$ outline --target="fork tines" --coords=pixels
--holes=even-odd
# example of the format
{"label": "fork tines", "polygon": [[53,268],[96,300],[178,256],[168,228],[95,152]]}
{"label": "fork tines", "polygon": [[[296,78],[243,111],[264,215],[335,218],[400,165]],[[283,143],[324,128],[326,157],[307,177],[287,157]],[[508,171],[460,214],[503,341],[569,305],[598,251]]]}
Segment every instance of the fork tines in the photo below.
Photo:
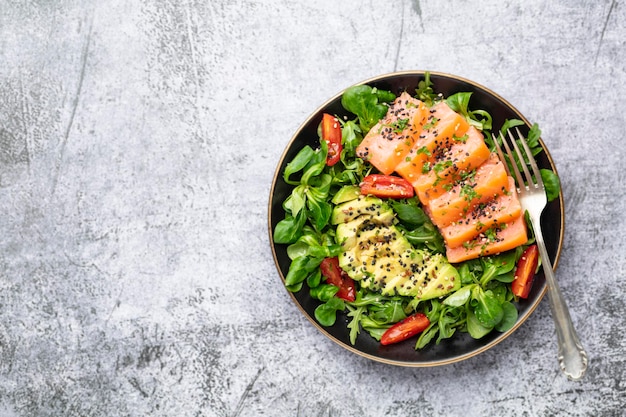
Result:
{"label": "fork tines", "polygon": [[[500,132],[499,136],[506,150],[508,158],[511,163],[519,190],[523,188],[530,189],[530,187],[543,189],[544,187],[539,168],[526,141],[525,137],[521,133],[518,128],[514,128],[518,137],[518,141],[514,136],[509,128],[507,132],[514,149],[517,156],[517,161],[514,157],[510,147],[502,132]],[[493,140],[495,144],[498,155],[503,162],[508,173],[511,175],[509,167],[503,154],[502,149],[496,137],[492,135]],[[525,158],[516,141],[522,142],[521,143],[527,156]],[[533,171],[535,182],[533,182],[533,177],[529,171],[526,163],[529,162]],[[527,181],[524,180],[518,167],[518,162],[524,172]]]}

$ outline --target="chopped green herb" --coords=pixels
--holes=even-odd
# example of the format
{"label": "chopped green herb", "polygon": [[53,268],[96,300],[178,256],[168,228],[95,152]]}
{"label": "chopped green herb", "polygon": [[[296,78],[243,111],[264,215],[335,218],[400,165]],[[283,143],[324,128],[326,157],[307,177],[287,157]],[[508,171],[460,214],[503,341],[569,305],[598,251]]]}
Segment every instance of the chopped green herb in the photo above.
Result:
{"label": "chopped green herb", "polygon": [[439,173],[445,169],[452,166],[453,164],[454,163],[450,160],[445,160],[447,161],[441,161],[437,163],[433,166],[433,170],[437,173]]}
{"label": "chopped green herb", "polygon": [[484,232],[485,236],[488,240],[488,241],[492,242],[496,240],[496,230],[495,228],[492,228],[488,229]]}
{"label": "chopped green herb", "polygon": [[433,117],[429,122],[423,125],[423,129],[425,130],[429,130],[435,127],[439,121],[440,119]]}
{"label": "chopped green herb", "polygon": [[416,90],[416,94],[417,98],[424,102],[427,106],[431,107],[437,97],[437,95],[432,88],[433,84],[430,80],[430,73],[426,72],[424,76],[424,80],[418,82],[418,87]]}
{"label": "chopped green herb", "polygon": [[426,146],[423,146],[416,151],[416,152],[418,155],[421,154],[425,154],[427,156],[431,156],[431,153]]}
{"label": "chopped green herb", "polygon": [[460,193],[461,197],[462,195],[466,201],[470,201],[474,199],[479,198],[480,196],[477,192],[472,185],[466,184],[464,184],[461,188]]}
{"label": "chopped green herb", "polygon": [[391,126],[394,130],[395,133],[400,133],[405,129],[408,124],[409,120],[408,118],[404,119],[399,119],[392,124]]}
{"label": "chopped green herb", "polygon": [[468,182],[472,181],[475,177],[476,173],[476,170],[471,170],[469,171],[462,171],[460,174],[460,182]]}
{"label": "chopped green herb", "polygon": [[462,244],[463,247],[468,250],[473,249],[476,245],[477,244],[473,241],[467,241]]}
{"label": "chopped green herb", "polygon": [[453,140],[458,141],[462,143],[466,143],[469,138],[469,136],[470,135],[466,134],[460,137],[457,137],[457,136],[453,134]]}

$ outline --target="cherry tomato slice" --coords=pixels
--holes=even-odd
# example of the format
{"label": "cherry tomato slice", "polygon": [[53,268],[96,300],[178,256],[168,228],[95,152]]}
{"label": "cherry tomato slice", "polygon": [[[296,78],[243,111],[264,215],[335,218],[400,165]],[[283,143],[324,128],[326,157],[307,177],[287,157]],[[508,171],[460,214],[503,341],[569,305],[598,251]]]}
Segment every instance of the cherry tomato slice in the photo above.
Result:
{"label": "cherry tomato slice", "polygon": [[326,283],[339,287],[339,291],[335,295],[347,301],[354,301],[356,297],[356,290],[354,281],[339,266],[338,257],[334,257],[332,258],[325,258],[320,265],[322,275],[326,278]]}
{"label": "cherry tomato slice", "polygon": [[414,197],[414,188],[408,181],[403,178],[395,176],[378,174],[372,174],[365,177],[360,185],[362,195],[373,195],[382,198],[392,198],[397,199]]}
{"label": "cherry tomato slice", "polygon": [[387,330],[385,332],[382,336],[380,341],[382,345],[387,345],[397,343],[403,341],[420,333],[430,326],[430,320],[422,313],[416,313],[402,320],[395,324]]}
{"label": "cherry tomato slice", "polygon": [[324,113],[322,121],[322,139],[328,144],[328,151],[326,163],[329,167],[335,165],[340,159],[342,148],[342,131],[338,120],[334,116]]}
{"label": "cherry tomato slice", "polygon": [[523,253],[518,263],[515,273],[515,277],[512,283],[512,292],[517,296],[521,298],[527,298],[533,283],[536,269],[538,264],[538,249],[536,245],[530,245]]}

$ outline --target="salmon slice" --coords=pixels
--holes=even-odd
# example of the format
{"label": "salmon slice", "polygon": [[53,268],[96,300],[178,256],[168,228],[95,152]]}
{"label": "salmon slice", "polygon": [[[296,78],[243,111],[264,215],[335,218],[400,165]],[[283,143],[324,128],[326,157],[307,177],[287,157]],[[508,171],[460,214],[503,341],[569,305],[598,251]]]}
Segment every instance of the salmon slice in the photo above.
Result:
{"label": "salmon slice", "polygon": [[428,172],[416,179],[412,183],[422,204],[445,193],[446,190],[450,188],[450,184],[459,179],[461,174],[477,168],[489,158],[490,152],[484,141],[484,137],[482,133],[472,125],[467,130],[466,134],[459,138],[454,137],[452,146],[440,152],[435,152],[437,155],[429,168]]}
{"label": "salmon slice", "polygon": [[395,167],[395,171],[401,176],[411,183],[417,180],[423,173],[424,164],[434,155],[437,149],[449,148],[454,142],[454,137],[460,137],[464,136],[469,126],[467,122],[462,116],[455,112],[444,102],[439,102],[430,109],[428,118],[414,145],[399,164]]}
{"label": "salmon slice", "polygon": [[521,215],[511,222],[489,229],[492,233],[484,232],[474,239],[461,246],[454,248],[447,248],[446,255],[450,263],[457,263],[483,256],[493,255],[513,249],[527,242],[528,239],[525,220],[524,216]]}
{"label": "salmon slice", "polygon": [[477,205],[489,201],[506,192],[509,186],[509,180],[504,166],[495,153],[479,167],[454,184],[453,187],[440,196],[426,202],[425,206],[434,224],[441,229],[464,216]]}
{"label": "salmon slice", "polygon": [[395,168],[405,157],[416,141],[428,116],[428,107],[421,101],[412,97],[404,91],[390,106],[386,116],[375,125],[366,135],[355,151],[357,156],[370,163],[385,175],[392,173]]}
{"label": "salmon slice", "polygon": [[519,217],[522,211],[520,202],[517,195],[514,180],[509,176],[509,183],[508,192],[497,197],[491,201],[478,205],[469,213],[458,221],[454,221],[449,225],[440,229],[440,231],[448,248],[455,248],[460,246],[464,243],[472,240],[480,234],[491,228],[504,223],[509,223]]}

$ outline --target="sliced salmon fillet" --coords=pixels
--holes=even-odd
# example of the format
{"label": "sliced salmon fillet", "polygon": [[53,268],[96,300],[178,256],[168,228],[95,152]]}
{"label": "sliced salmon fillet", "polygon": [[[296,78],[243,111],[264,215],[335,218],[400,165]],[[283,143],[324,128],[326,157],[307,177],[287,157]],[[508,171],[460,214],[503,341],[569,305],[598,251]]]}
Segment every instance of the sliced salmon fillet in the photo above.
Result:
{"label": "sliced salmon fillet", "polygon": [[489,229],[492,233],[483,232],[474,239],[462,245],[455,248],[446,248],[446,254],[447,258],[450,263],[457,263],[482,256],[493,255],[513,249],[527,242],[528,238],[527,233],[526,224],[524,216],[520,215],[514,220],[501,226]]}
{"label": "sliced salmon fillet", "polygon": [[449,148],[454,142],[454,137],[462,137],[466,132],[469,126],[467,122],[462,116],[455,112],[444,102],[439,102],[430,109],[428,117],[416,141],[410,150],[399,164],[395,167],[395,171],[411,183],[415,181],[424,174],[424,165],[435,153],[438,149]]}
{"label": "sliced salmon fillet", "polygon": [[503,164],[495,153],[492,153],[487,161],[464,178],[456,182],[452,188],[441,195],[426,202],[425,206],[434,224],[440,228],[447,226],[463,217],[477,205],[489,201],[506,192],[509,186],[509,180]]}
{"label": "sliced salmon fillet", "polygon": [[448,248],[456,248],[474,239],[480,234],[493,227],[496,227],[501,224],[511,222],[521,215],[521,205],[516,190],[514,180],[509,176],[509,184],[507,192],[486,203],[479,204],[470,212],[460,219],[440,229],[440,231]]}
{"label": "sliced salmon fillet", "polygon": [[412,97],[404,91],[390,106],[385,117],[378,122],[366,135],[355,151],[357,156],[370,163],[385,175],[392,173],[397,165],[404,159],[416,141],[428,116],[428,107],[421,101]]}
{"label": "sliced salmon fillet", "polygon": [[412,183],[422,204],[445,193],[452,183],[458,180],[462,174],[477,168],[489,158],[490,152],[484,141],[484,137],[482,133],[472,125],[467,130],[466,134],[459,138],[453,137],[454,141],[450,147],[439,152],[435,152],[436,157],[432,161],[427,173],[419,177]]}

